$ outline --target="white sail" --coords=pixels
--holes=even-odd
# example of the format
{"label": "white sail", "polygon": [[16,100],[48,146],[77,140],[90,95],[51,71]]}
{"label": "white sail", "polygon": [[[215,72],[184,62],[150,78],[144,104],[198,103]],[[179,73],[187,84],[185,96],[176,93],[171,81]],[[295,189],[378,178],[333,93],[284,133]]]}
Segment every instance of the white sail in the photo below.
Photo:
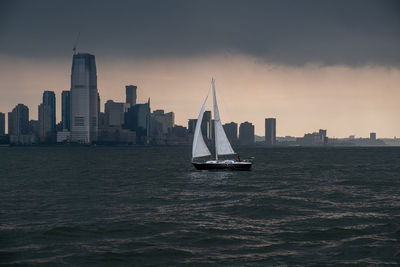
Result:
{"label": "white sail", "polygon": [[218,159],[218,155],[228,155],[235,154],[234,150],[233,150],[224,130],[221,122],[220,119],[218,107],[216,99],[215,85],[215,81],[216,80],[212,79],[213,94],[214,106],[214,133],[215,143],[216,155],[216,159]]}
{"label": "white sail", "polygon": [[209,92],[207,96],[208,97],[206,97],[202,107],[199,114],[196,124],[193,142],[192,149],[192,158],[202,157],[211,155],[210,151],[209,150],[204,141],[201,131],[201,127],[203,116],[208,98]]}

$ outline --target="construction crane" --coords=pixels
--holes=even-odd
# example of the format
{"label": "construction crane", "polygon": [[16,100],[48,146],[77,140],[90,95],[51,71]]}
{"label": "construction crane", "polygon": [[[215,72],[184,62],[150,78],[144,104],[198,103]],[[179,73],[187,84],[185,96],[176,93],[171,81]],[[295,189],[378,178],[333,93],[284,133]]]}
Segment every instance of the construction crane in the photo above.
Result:
{"label": "construction crane", "polygon": [[79,40],[80,36],[80,32],[78,32],[78,35],[76,41],[74,45],[73,50],[74,55],[76,55],[76,50]]}

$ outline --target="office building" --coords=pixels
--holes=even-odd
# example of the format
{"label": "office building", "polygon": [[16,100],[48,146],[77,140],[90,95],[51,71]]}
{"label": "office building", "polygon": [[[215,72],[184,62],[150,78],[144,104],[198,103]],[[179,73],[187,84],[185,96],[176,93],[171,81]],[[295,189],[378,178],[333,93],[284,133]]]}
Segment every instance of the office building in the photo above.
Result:
{"label": "office building", "polygon": [[175,117],[173,112],[165,113],[164,114],[164,110],[156,110],[151,114],[150,118],[150,122],[151,136],[159,140],[157,141],[159,142],[163,142],[168,134],[174,126],[175,123],[174,118]]}
{"label": "office building", "polygon": [[189,119],[188,122],[188,134],[190,134],[194,135],[196,124],[197,123],[197,119]]}
{"label": "office building", "polygon": [[255,137],[255,133],[254,126],[252,123],[246,121],[246,122],[240,124],[239,131],[239,141],[241,145],[250,145],[254,144]]}
{"label": "office building", "polygon": [[71,131],[70,130],[70,120],[71,116],[70,107],[71,106],[70,101],[70,91],[63,91],[62,94],[62,122],[63,130]]}
{"label": "office building", "polygon": [[327,130],[325,129],[319,129],[319,134],[320,140],[322,143],[326,145],[328,143]]}
{"label": "office building", "polygon": [[18,104],[12,111],[8,113],[8,133],[10,136],[12,135],[16,136],[25,135],[29,133],[29,108],[26,106],[22,104]]}
{"label": "office building", "polygon": [[371,132],[370,135],[370,141],[376,141],[376,133],[375,132]]}
{"label": "office building", "polygon": [[39,105],[38,109],[39,129],[39,138],[40,142],[47,142],[51,143],[56,141],[56,106],[55,93],[51,91],[45,91],[43,94],[43,102]]}
{"label": "office building", "polygon": [[266,145],[275,145],[276,143],[276,119],[274,118],[266,118],[265,121],[265,141]]}
{"label": "office building", "polygon": [[5,135],[5,114],[0,112],[0,136]]}
{"label": "office building", "polygon": [[44,91],[43,95],[42,104],[49,107],[49,112],[50,112],[49,116],[51,120],[50,122],[51,128],[54,132],[55,131],[56,123],[56,97],[54,92],[52,91]]}
{"label": "office building", "polygon": [[223,125],[223,127],[227,137],[231,144],[235,144],[237,143],[238,127],[237,123],[233,122],[229,123],[227,123]]}
{"label": "office building", "polygon": [[124,123],[124,114],[128,109],[128,105],[126,103],[122,103],[114,102],[113,100],[109,100],[105,103],[104,108],[105,106],[104,113],[105,125],[108,127],[116,127],[121,128]]}
{"label": "office building", "polygon": [[133,85],[127,85],[126,88],[126,103],[130,104],[130,106],[132,106],[136,105],[137,95],[137,86]]}
{"label": "office building", "polygon": [[137,143],[142,144],[149,144],[150,128],[150,98],[148,103],[142,104],[137,104],[129,108],[127,112],[125,113],[124,128],[136,132],[136,139]]}
{"label": "office building", "polygon": [[73,60],[71,72],[71,91],[70,89],[71,113],[71,142],[87,143],[86,144],[97,141],[98,129],[99,97],[97,87],[97,78],[95,56],[87,53],[79,53],[73,55]]}

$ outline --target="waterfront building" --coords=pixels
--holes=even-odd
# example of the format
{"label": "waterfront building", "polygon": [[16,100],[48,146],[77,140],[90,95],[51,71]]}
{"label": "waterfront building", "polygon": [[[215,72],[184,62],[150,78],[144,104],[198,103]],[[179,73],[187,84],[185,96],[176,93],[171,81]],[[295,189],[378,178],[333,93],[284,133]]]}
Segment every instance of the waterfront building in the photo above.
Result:
{"label": "waterfront building", "polygon": [[370,135],[370,141],[376,141],[376,133],[375,132],[371,132]]}
{"label": "waterfront building", "polygon": [[253,124],[249,122],[246,121],[246,122],[240,124],[239,131],[239,141],[241,145],[250,145],[254,144],[255,136],[255,129]]}
{"label": "waterfront building", "polygon": [[69,131],[70,129],[70,122],[71,114],[70,110],[71,106],[70,99],[70,91],[63,91],[62,94],[62,122],[63,130],[65,130]]}
{"label": "waterfront building", "polygon": [[39,105],[38,109],[39,129],[39,138],[40,142],[56,142],[56,104],[55,93],[51,91],[45,91],[43,94],[43,102]]}
{"label": "waterfront building", "polygon": [[233,122],[229,123],[227,123],[223,125],[224,130],[228,139],[231,144],[237,144],[238,138],[238,127],[237,123]]}
{"label": "waterfront building", "polygon": [[276,143],[276,119],[274,118],[266,118],[265,121],[265,141],[266,145],[275,145]]}
{"label": "waterfront building", "polygon": [[126,88],[126,103],[132,106],[136,105],[137,95],[137,86],[133,85],[127,85]]}
{"label": "waterfront building", "polygon": [[29,108],[26,106],[22,104],[18,104],[12,111],[8,113],[8,133],[10,136],[13,135],[17,136],[21,135],[25,135],[29,133]]}
{"label": "waterfront building", "polygon": [[6,135],[5,134],[5,114],[0,112],[0,136]]}
{"label": "waterfront building", "polygon": [[97,141],[98,132],[99,98],[97,87],[97,78],[95,56],[87,53],[79,53],[73,55],[73,60],[71,72],[71,91],[70,89],[71,113],[71,142],[87,143],[86,144]]}
{"label": "waterfront building", "polygon": [[69,131],[65,129],[61,131],[58,131],[57,134],[57,143],[66,143],[70,142],[71,135],[70,131]]}
{"label": "waterfront building", "polygon": [[124,123],[124,116],[125,112],[128,110],[128,106],[126,103],[122,103],[114,102],[113,100],[109,100],[105,103],[104,107],[105,125],[109,127],[116,127],[121,128]]}
{"label": "waterfront building", "polygon": [[143,104],[137,104],[129,108],[127,112],[125,113],[124,128],[136,132],[136,137],[137,143],[142,144],[148,144],[150,135],[150,98],[147,103]]}
{"label": "waterfront building", "polygon": [[194,135],[196,125],[197,121],[197,119],[189,119],[188,122],[188,134]]}
{"label": "waterfront building", "polygon": [[33,135],[37,138],[39,138],[40,134],[40,127],[39,120],[30,120],[29,123],[29,129],[28,133]]}
{"label": "waterfront building", "polygon": [[319,129],[319,133],[320,139],[321,142],[326,145],[328,143],[327,130],[325,129]]}
{"label": "waterfront building", "polygon": [[175,117],[173,112],[165,113],[164,114],[164,110],[155,110],[150,116],[150,121],[151,137],[153,138],[155,143],[165,143],[166,139],[167,136],[174,126],[175,122],[174,119]]}

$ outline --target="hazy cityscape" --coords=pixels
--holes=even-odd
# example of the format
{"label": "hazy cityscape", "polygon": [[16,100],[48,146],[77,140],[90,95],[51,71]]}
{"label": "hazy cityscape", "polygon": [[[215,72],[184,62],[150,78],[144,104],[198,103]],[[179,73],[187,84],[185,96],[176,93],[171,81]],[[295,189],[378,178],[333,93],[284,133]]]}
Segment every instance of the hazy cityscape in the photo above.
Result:
{"label": "hazy cityscape", "polygon": [[204,0],[200,1],[76,0],[0,0],[0,266],[336,266],[400,266],[400,0]]}
{"label": "hazy cityscape", "polygon": [[[62,91],[61,98],[61,107],[56,107],[56,95],[54,91],[43,91],[42,103],[38,104],[38,120],[30,119],[30,108],[23,104],[17,104],[13,110],[8,113],[8,132],[5,131],[6,119],[5,112],[0,112],[0,144],[5,145],[71,144],[154,145],[189,145],[192,141],[197,119],[188,119],[187,125],[176,125],[174,111],[165,112],[162,108],[152,111],[150,97],[146,103],[137,103],[137,95],[142,90],[135,85],[125,85],[126,102],[116,102],[108,99],[104,105],[104,112],[100,112],[101,98],[97,88],[97,74],[95,56],[87,53],[76,53],[74,46],[74,52],[71,73],[71,89]],[[277,137],[277,118],[265,118],[265,136],[255,136],[255,127],[250,120],[241,123],[231,122],[223,125],[225,131],[230,142],[235,146],[396,146],[400,146],[400,139],[379,139],[376,132],[371,132],[369,138],[357,138],[353,134],[346,138],[330,138],[327,129],[323,129],[310,133],[305,133],[303,137],[295,137],[291,136]],[[213,141],[213,121],[211,111],[206,111],[201,125],[202,133],[208,143]],[[61,110],[61,122],[56,122],[56,111]]]}

